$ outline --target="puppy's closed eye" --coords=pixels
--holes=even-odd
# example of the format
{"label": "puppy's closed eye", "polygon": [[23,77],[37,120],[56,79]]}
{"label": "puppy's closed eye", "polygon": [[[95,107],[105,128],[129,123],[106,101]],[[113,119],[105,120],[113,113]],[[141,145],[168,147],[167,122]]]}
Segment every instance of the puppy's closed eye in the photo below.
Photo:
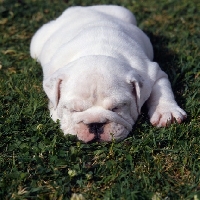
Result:
{"label": "puppy's closed eye", "polygon": [[113,111],[111,112],[115,112],[119,111],[119,107],[115,107],[111,109]]}
{"label": "puppy's closed eye", "polygon": [[73,113],[82,112],[82,110],[76,109],[72,109],[69,111]]}
{"label": "puppy's closed eye", "polygon": [[112,112],[116,112],[120,111],[123,107],[127,106],[127,103],[124,103],[120,104],[116,106],[111,109]]}

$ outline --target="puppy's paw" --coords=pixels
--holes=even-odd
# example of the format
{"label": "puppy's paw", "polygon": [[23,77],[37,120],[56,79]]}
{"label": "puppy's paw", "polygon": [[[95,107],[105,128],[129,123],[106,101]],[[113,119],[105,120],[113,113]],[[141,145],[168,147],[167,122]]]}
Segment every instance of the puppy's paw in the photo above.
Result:
{"label": "puppy's paw", "polygon": [[187,118],[187,115],[185,111],[183,110],[177,105],[172,104],[171,106],[170,102],[168,105],[159,105],[156,107],[149,108],[151,109],[149,111],[150,121],[153,126],[162,127],[164,127],[176,122],[177,122],[180,124],[183,120]]}

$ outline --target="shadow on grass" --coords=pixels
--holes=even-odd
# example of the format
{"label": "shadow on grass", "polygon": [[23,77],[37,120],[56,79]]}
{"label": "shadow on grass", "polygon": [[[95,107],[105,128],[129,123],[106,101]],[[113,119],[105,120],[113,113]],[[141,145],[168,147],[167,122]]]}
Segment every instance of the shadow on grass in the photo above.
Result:
{"label": "shadow on grass", "polygon": [[186,104],[186,100],[183,96],[183,94],[186,88],[187,82],[186,84],[185,76],[186,70],[184,70],[180,64],[180,59],[181,59],[179,55],[173,51],[168,49],[167,47],[168,43],[173,42],[168,39],[168,38],[161,36],[155,35],[152,33],[150,33],[146,32],[149,37],[152,43],[154,50],[154,61],[158,63],[162,70],[167,74],[173,90],[175,98],[179,106],[184,108]]}
{"label": "shadow on grass", "polygon": [[[183,94],[185,90],[186,83],[185,78],[184,79],[185,74],[184,70],[181,70],[179,66],[180,60],[180,56],[173,51],[169,50],[169,48],[167,48],[168,43],[172,42],[167,38],[162,36],[160,36],[156,35],[151,32],[145,31],[145,32],[148,36],[150,39],[153,46],[154,54],[154,59],[153,61],[158,63],[161,69],[166,73],[167,73],[169,80],[172,86],[172,89],[174,93],[175,99],[177,101],[178,105],[184,109],[186,104],[186,100],[183,96]],[[133,128],[132,132],[128,135],[131,137],[134,135],[137,139],[141,137],[140,132],[141,125],[146,124],[145,126],[151,127],[152,126],[149,120],[148,111],[146,104],[144,104],[141,110],[141,113],[136,123]]]}

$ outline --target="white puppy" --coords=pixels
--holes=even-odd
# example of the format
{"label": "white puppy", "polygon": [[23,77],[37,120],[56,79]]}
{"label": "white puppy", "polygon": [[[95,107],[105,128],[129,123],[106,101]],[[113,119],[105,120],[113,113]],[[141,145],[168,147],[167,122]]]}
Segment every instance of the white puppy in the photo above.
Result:
{"label": "white puppy", "polygon": [[61,124],[61,128],[65,134],[70,134],[77,135],[78,139],[87,142],[97,140],[101,141],[121,140],[127,136],[136,121],[142,106],[146,101],[149,109],[150,120],[152,124],[159,127],[167,125],[176,121],[180,124],[186,117],[186,113],[177,105],[167,76],[160,68],[156,62],[152,62],[153,56],[153,50],[149,39],[136,25],[136,20],[132,13],[123,7],[115,6],[93,6],[89,7],[73,7],[66,10],[59,18],[44,25],[38,30],[32,39],[30,48],[32,57],[38,60],[42,64],[44,76],[43,87],[49,99],[49,107],[51,116],[55,122],[58,118]]}

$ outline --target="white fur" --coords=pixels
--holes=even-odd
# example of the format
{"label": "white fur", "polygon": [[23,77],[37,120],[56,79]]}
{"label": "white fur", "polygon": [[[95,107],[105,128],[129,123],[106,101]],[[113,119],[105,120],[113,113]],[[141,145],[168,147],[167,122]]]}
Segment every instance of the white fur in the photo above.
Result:
{"label": "white fur", "polygon": [[65,134],[73,134],[83,141],[88,142],[92,140],[96,137],[89,128],[90,124],[103,123],[103,130],[98,136],[98,140],[110,141],[113,137],[117,140],[121,140],[127,136],[138,117],[141,107],[146,101],[149,108],[149,114],[151,123],[159,127],[168,125],[176,120],[179,124],[186,117],[186,113],[179,107],[175,101],[167,76],[160,68],[157,63],[152,62],[153,56],[153,49],[149,39],[136,25],[136,21],[134,15],[125,8],[117,6],[93,6],[89,7],[72,7],[63,12],[59,18],[44,25],[39,29],[33,37],[31,43],[31,56],[39,61],[43,67],[44,79],[43,83],[44,89],[50,101],[49,106],[51,115],[54,120],[60,119],[61,127]]}

